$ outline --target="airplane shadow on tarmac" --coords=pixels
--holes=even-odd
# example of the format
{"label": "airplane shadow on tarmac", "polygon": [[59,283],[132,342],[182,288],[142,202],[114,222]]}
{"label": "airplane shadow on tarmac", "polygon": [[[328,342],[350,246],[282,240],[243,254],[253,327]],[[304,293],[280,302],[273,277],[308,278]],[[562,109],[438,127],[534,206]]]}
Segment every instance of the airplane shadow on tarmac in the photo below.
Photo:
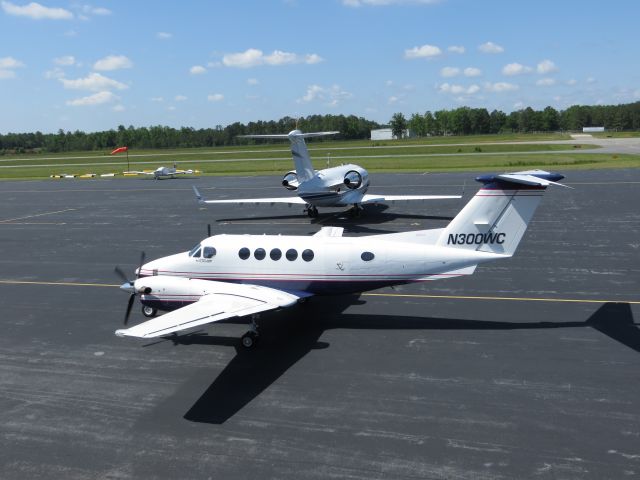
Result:
{"label": "airplane shadow on tarmac", "polygon": [[[640,353],[640,327],[634,321],[630,305],[625,303],[606,303],[585,321],[555,322],[509,322],[406,316],[343,314],[339,313],[351,305],[362,303],[357,296],[335,297],[335,301],[313,306],[313,312],[302,312],[303,305],[271,316],[263,315],[260,344],[255,350],[247,350],[239,345],[239,339],[208,335],[201,332],[179,336],[166,337],[177,345],[188,345],[193,344],[235,346],[236,355],[184,416],[186,420],[203,423],[222,424],[233,416],[312,350],[328,348],[330,344],[318,340],[325,331],[330,329],[415,330],[513,330],[590,327]],[[304,321],[299,320],[304,315]]]}

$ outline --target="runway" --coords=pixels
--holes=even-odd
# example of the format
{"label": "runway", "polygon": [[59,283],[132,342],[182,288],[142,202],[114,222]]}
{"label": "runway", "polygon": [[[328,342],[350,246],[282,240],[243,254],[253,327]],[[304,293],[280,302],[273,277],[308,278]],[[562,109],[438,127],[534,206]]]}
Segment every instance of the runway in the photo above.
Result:
{"label": "runway", "polygon": [[[277,177],[213,177],[159,181],[142,179],[0,182],[0,300],[4,330],[0,340],[0,478],[113,478],[400,479],[625,478],[640,475],[640,333],[637,322],[640,317],[640,170],[568,171],[565,182],[575,189],[549,188],[514,258],[482,266],[469,278],[384,289],[353,296],[315,298],[292,309],[263,315],[261,345],[252,352],[237,347],[246,325],[221,324],[178,339],[150,342],[118,338],[113,333],[122,323],[128,297],[116,288],[115,264],[132,274],[143,249],[149,259],[189,249],[206,235],[208,222],[214,233],[260,233],[311,234],[326,225],[342,226],[349,236],[443,227],[478,189],[472,174],[372,174],[371,193],[456,194],[463,190],[465,199],[370,208],[362,219],[349,219],[336,209],[322,210],[318,220],[304,217],[300,207],[199,207],[190,188],[193,182],[208,199],[285,195]],[[143,319],[138,307],[134,307],[132,323]]]}

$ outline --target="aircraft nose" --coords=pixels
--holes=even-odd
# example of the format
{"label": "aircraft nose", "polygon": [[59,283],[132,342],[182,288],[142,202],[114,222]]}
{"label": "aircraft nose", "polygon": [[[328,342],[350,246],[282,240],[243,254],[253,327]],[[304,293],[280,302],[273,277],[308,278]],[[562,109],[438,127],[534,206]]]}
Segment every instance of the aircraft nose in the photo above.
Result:
{"label": "aircraft nose", "polygon": [[128,293],[134,293],[135,291],[134,286],[132,282],[124,282],[119,288],[124,291]]}

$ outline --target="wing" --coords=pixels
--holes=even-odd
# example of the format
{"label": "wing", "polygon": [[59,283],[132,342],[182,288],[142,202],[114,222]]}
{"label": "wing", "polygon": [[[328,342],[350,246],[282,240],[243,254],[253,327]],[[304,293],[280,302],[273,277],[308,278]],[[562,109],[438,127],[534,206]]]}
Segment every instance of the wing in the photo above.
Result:
{"label": "wing", "polygon": [[128,171],[123,173],[126,175],[128,174],[145,175],[154,175],[154,172],[152,171]]}
{"label": "wing", "polygon": [[261,312],[290,306],[296,303],[299,299],[310,295],[303,292],[289,292],[261,286],[242,284],[231,284],[223,282],[209,281],[212,286],[206,288],[211,292],[204,295],[196,302],[127,329],[121,329],[114,332],[119,336],[129,336],[143,338],[152,338],[195,327],[235,317],[241,317]]}
{"label": "wing", "polygon": [[365,194],[361,202],[362,204],[381,203],[388,203],[405,201],[430,200],[459,199],[463,197],[460,195],[379,195]]}
{"label": "wing", "polygon": [[246,204],[268,204],[272,205],[278,203],[288,204],[290,206],[296,204],[307,205],[306,201],[299,197],[283,197],[265,198],[243,199],[208,200],[203,197],[195,185],[192,187],[199,204],[237,204],[241,205]]}
{"label": "wing", "polygon": [[279,203],[291,205],[297,204],[304,205],[308,202],[299,197],[276,197],[274,198],[264,198],[242,199],[209,200],[203,200],[199,203],[214,204],[237,204],[241,205],[246,204],[268,204],[272,205],[276,203]]}

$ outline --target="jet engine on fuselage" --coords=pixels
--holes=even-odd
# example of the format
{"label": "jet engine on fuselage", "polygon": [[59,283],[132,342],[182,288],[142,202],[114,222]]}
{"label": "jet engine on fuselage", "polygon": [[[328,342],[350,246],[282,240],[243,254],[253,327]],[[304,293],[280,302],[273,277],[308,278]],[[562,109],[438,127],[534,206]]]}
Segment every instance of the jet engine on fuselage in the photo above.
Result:
{"label": "jet engine on fuselage", "polygon": [[361,173],[355,170],[350,170],[345,174],[344,179],[344,183],[347,188],[352,189],[358,189],[362,184],[363,179]]}
{"label": "jet engine on fuselage", "polygon": [[287,190],[294,191],[298,189],[299,183],[296,171],[290,171],[285,174],[282,181],[282,184]]}

